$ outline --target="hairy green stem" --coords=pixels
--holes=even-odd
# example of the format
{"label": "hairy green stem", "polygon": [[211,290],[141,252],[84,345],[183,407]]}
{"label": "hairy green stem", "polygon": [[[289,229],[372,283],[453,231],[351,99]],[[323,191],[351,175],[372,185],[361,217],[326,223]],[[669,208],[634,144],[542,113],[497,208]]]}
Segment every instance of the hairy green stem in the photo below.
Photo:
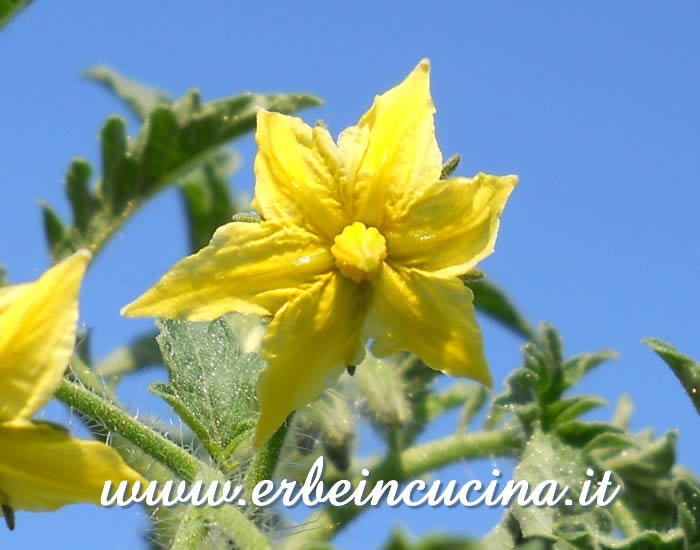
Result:
{"label": "hairy green stem", "polygon": [[56,397],[65,404],[70,406],[92,419],[103,424],[109,429],[118,433],[149,455],[161,462],[178,475],[188,482],[194,481],[196,475],[205,465],[186,451],[150,428],[140,423],[119,407],[107,401],[95,393],[73,382],[64,379],[56,393]]}
{"label": "hairy green stem", "polygon": [[[522,444],[515,430],[503,429],[503,430],[470,434],[458,434],[439,440],[407,449],[398,454],[389,456],[373,468],[369,467],[370,473],[366,495],[379,480],[395,480],[399,482],[407,481],[444,466],[459,461],[494,456],[509,456],[515,454]],[[284,550],[300,550],[329,540],[370,506],[359,507],[352,505],[342,507],[327,507],[312,515],[305,523],[309,527],[306,531],[289,537]],[[352,484],[356,486],[360,479],[359,475]]]}

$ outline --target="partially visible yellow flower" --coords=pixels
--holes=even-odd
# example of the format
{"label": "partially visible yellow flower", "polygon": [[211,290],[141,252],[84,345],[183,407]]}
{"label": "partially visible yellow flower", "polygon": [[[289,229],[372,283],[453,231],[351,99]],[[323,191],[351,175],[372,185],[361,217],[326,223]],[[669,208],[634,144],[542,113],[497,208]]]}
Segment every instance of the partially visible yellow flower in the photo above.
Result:
{"label": "partially visible yellow flower", "polygon": [[118,483],[123,480],[145,482],[141,476],[126,465],[116,451],[101,442],[75,440],[66,430],[48,423],[33,421],[32,416],[50,400],[61,381],[74,348],[80,283],[91,255],[85,251],[79,251],[47,271],[36,282],[0,288],[0,506],[7,515],[14,509],[41,511],[53,510],[70,503],[87,502],[99,503],[104,481]]}
{"label": "partially visible yellow flower", "polygon": [[219,228],[206,248],[176,264],[156,285],[122,311],[124,315],[209,320],[231,311],[273,316],[260,350],[268,365],[257,386],[261,413],[256,429],[255,446],[261,445],[284,421],[289,413],[314,399],[347,366],[361,363],[367,340],[372,340],[371,351],[380,357],[403,349],[414,353],[430,367],[455,376],[466,376],[491,386],[479,328],[475,320],[472,293],[459,278],[493,251],[502,208],[518,179],[514,176],[497,177],[486,174],[440,181],[442,158],[435,138],[432,101],[429,89],[429,63],[424,59],[401,84],[378,97],[359,123],[340,133],[337,145],[324,127],[311,128],[298,118],[262,111],[258,113],[256,139],[259,149],[255,163],[256,185],[253,206],[263,217],[262,223],[230,223]]}

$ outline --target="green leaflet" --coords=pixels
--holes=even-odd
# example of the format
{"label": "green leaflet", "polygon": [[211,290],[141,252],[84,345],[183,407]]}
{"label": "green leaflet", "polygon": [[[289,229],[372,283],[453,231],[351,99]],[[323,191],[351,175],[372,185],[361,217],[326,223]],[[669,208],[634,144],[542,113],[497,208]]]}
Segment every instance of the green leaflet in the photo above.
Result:
{"label": "green leaflet", "polygon": [[504,382],[505,390],[494,398],[493,404],[496,409],[504,409],[518,417],[528,432],[537,422],[546,430],[554,430],[575,446],[581,446],[600,433],[607,431],[622,431],[613,425],[577,421],[579,416],[597,407],[605,405],[605,401],[595,396],[577,396],[563,399],[563,394],[582,379],[591,369],[609,359],[616,357],[615,353],[608,350],[573,357],[569,359],[564,359],[562,342],[556,330],[550,325],[543,323],[535,342],[528,342],[522,347],[523,359],[523,366],[510,373]]}
{"label": "green leaflet", "polygon": [[227,468],[231,466],[228,462],[232,452],[250,434],[256,415],[255,382],[265,363],[256,353],[241,354],[234,332],[225,319],[220,319],[211,323],[189,323],[182,321],[158,321],[160,333],[157,339],[169,373],[169,384],[158,383],[151,386],[151,392],[167,401],[182,419],[193,431],[214,459],[221,465]]}
{"label": "green leaflet", "polygon": [[[178,182],[178,186],[185,210],[191,251],[197,251],[208,243],[216,228],[225,223],[229,222],[240,206],[234,201],[229,188],[229,177],[237,170],[240,163],[238,157],[235,153],[220,148],[218,152],[184,175]],[[106,66],[91,68],[84,75],[100,84],[124,101],[137,118],[144,121],[154,109],[160,105],[172,105],[173,101],[168,94],[157,89],[132,81]],[[180,119],[187,116],[187,110],[195,107],[198,100],[192,97],[175,110]]]}
{"label": "green leaflet", "polygon": [[669,344],[663,341],[656,339],[650,338],[642,341],[660,356],[672,370],[683,386],[699,414],[700,414],[700,365],[688,357],[679,352]]}

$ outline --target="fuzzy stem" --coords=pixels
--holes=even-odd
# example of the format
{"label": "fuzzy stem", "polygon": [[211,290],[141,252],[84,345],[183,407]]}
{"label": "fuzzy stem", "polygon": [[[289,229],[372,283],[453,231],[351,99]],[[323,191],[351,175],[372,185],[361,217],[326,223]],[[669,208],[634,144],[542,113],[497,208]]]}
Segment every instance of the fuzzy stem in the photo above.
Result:
{"label": "fuzzy stem", "polygon": [[[365,496],[379,480],[395,480],[400,482],[419,477],[424,474],[449,464],[464,460],[494,456],[511,456],[522,446],[515,430],[508,429],[470,434],[458,434],[439,440],[407,449],[396,455],[391,455],[370,470]],[[358,507],[352,504],[340,508],[327,507],[314,514],[304,523],[308,526],[317,526],[316,530],[311,528],[288,539],[285,550],[294,550],[306,548],[318,543],[329,540],[360,514],[371,506]],[[353,483],[355,487],[360,480],[359,476]]]}
{"label": "fuzzy stem", "polygon": [[205,465],[176,444],[131,417],[128,413],[91,391],[75,383],[64,379],[55,395],[59,400],[98,422],[104,424],[107,428],[120,434],[143,451],[162,463],[186,481],[192,482],[197,474]]}

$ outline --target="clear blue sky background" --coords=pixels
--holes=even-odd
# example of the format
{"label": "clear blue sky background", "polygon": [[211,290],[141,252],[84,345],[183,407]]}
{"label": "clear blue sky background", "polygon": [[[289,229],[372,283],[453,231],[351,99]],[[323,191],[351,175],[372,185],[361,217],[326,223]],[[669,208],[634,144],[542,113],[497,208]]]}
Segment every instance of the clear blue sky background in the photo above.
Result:
{"label": "clear blue sky background", "polygon": [[[592,374],[580,389],[604,395],[612,403],[625,391],[635,400],[634,428],[681,429],[679,460],[699,472],[698,417],[669,369],[639,342],[648,335],[667,339],[688,354],[700,359],[698,222],[700,167],[700,35],[697,30],[700,8],[697,2],[560,3],[476,2],[311,2],[252,4],[222,1],[182,2],[51,2],[39,0],[0,34],[0,190],[0,257],[14,282],[36,278],[49,264],[36,199],[43,198],[67,216],[62,180],[71,157],[81,154],[99,166],[97,134],[105,117],[124,108],[103,91],[78,77],[82,68],[106,63],[127,75],[179,95],[196,86],[208,100],[244,91],[311,91],[325,99],[325,106],[302,114],[311,123],[321,116],[335,132],[356,121],[375,95],[398,83],[423,56],[431,59],[438,139],[444,155],[463,153],[462,176],[481,171],[520,174],[520,183],[504,213],[496,254],[482,265],[493,280],[503,285],[533,320],[549,320],[562,330],[569,354],[613,346],[623,357]],[[117,313],[187,251],[180,206],[172,189],[157,198],[119,234],[89,273],[82,297],[82,322],[94,328],[94,352],[98,358],[152,324],[149,320],[122,320]],[[18,513],[18,528],[12,535],[0,528],[1,548],[139,548],[144,521],[138,509],[108,510],[75,505],[54,514]],[[403,509],[373,511],[337,541],[341,548],[371,547],[392,523],[402,523],[418,534],[438,529],[483,535],[495,522],[501,511]],[[484,320],[486,348],[498,389],[508,371],[519,364],[518,340]],[[127,384],[122,395],[135,412],[165,414],[166,409],[146,397],[145,383],[164,374],[152,371]],[[234,182],[239,189],[252,191],[253,141],[239,143],[244,163]],[[459,465],[440,472],[440,478],[488,479],[489,465]],[[430,431],[433,438],[454,428],[447,420]],[[46,415],[66,419],[56,405]]]}

